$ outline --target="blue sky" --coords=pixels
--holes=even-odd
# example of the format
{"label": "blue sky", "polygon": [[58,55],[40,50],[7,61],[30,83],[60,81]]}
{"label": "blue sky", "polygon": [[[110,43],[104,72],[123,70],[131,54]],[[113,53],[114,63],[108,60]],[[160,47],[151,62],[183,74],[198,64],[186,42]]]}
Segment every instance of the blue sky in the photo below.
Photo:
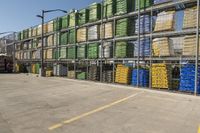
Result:
{"label": "blue sky", "polygon": [[[87,7],[90,4],[94,2],[99,2],[102,0],[1,0],[0,9],[0,18],[1,16],[0,23],[0,32],[11,31],[19,31],[32,26],[39,24],[41,20],[35,16],[38,14],[40,14],[42,9],[46,10],[51,9],[60,9],[69,10],[74,8],[75,9],[79,9]],[[62,16],[63,14],[64,13],[55,12],[46,15],[46,20],[57,17],[58,16]]]}

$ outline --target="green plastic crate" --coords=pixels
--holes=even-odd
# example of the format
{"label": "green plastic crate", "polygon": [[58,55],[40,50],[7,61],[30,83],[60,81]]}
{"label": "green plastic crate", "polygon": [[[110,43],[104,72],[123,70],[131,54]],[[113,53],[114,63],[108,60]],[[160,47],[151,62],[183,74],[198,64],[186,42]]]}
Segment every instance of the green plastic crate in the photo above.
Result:
{"label": "green plastic crate", "polygon": [[22,40],[21,37],[21,32],[20,32],[16,35],[18,36],[18,40]]}
{"label": "green plastic crate", "polygon": [[77,25],[78,14],[74,12],[73,12],[69,14],[69,26],[67,27],[75,27],[73,26]]}
{"label": "green plastic crate", "polygon": [[125,41],[118,41],[120,42],[116,42],[115,51],[115,57],[118,58],[129,58],[133,57],[133,48],[134,48],[132,44]]}
{"label": "green plastic crate", "polygon": [[115,14],[116,10],[116,5],[115,0],[105,0],[104,3],[103,7],[104,6],[103,10],[104,8],[103,16],[104,18],[108,18],[113,16]]}
{"label": "green plastic crate", "polygon": [[118,20],[117,19],[116,26],[116,37],[120,37],[125,36],[133,35],[135,31],[135,23],[133,18],[126,18]]}
{"label": "green plastic crate", "polygon": [[53,49],[53,59],[58,59],[59,57],[59,49]]}
{"label": "green plastic crate", "polygon": [[89,10],[87,9],[83,9],[79,11],[78,18],[78,25],[82,25],[87,23],[89,20]]}
{"label": "green plastic crate", "polygon": [[97,3],[94,3],[90,5],[89,8],[89,22],[91,22],[96,21],[101,19],[101,4]]}
{"label": "green plastic crate", "polygon": [[81,80],[85,80],[87,76],[86,73],[87,72],[78,72],[77,75],[77,79]]}
{"label": "green plastic crate", "polygon": [[76,59],[76,46],[69,46],[67,50],[68,58],[69,59]]}
{"label": "green plastic crate", "polygon": [[56,19],[54,21],[54,28],[53,26],[54,30],[55,31],[59,31],[61,29],[62,23],[62,19],[60,18]]}
{"label": "green plastic crate", "polygon": [[[153,5],[153,0],[140,0],[140,9],[143,9],[152,5]],[[135,3],[135,9],[138,10],[139,9],[138,0],[136,0]]]}
{"label": "green plastic crate", "polygon": [[68,26],[68,15],[61,17],[61,29],[66,29]]}
{"label": "green plastic crate", "polygon": [[35,65],[35,70],[36,74],[39,74],[40,65],[41,64],[37,63]]}
{"label": "green plastic crate", "polygon": [[116,10],[115,15],[118,15],[125,14],[132,11],[134,6],[133,5],[133,0],[116,0]]}
{"label": "green plastic crate", "polygon": [[60,45],[67,45],[68,43],[68,32],[62,32],[64,33],[60,33]]}
{"label": "green plastic crate", "polygon": [[76,42],[76,38],[75,29],[71,29],[70,31],[69,29],[69,33],[68,36],[69,34],[68,39],[68,44],[75,44]]}
{"label": "green plastic crate", "polygon": [[85,59],[87,56],[87,46],[85,45],[81,45],[77,47],[77,58],[80,59]]}
{"label": "green plastic crate", "polygon": [[67,59],[67,48],[65,47],[63,47],[59,49],[59,58],[62,59]]}
{"label": "green plastic crate", "polygon": [[89,44],[88,46],[87,55],[88,53],[88,58],[91,59],[97,59],[99,55],[99,43],[91,43],[93,44]]}

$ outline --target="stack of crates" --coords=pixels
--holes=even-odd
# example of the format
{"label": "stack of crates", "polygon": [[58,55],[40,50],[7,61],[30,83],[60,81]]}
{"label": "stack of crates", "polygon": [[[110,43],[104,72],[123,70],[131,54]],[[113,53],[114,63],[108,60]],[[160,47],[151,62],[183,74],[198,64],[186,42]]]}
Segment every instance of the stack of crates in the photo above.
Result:
{"label": "stack of crates", "polygon": [[66,29],[68,26],[68,15],[64,15],[66,16],[61,17],[61,29]]}
{"label": "stack of crates", "polygon": [[77,11],[74,11],[70,13],[69,16],[69,23],[68,27],[73,27],[78,24],[77,23],[78,14],[75,12]]}
{"label": "stack of crates", "polygon": [[59,51],[60,53],[59,49],[55,48],[53,50],[53,55],[52,59],[57,59],[61,56],[60,55]]}
{"label": "stack of crates", "polygon": [[142,68],[138,68],[140,69],[134,69],[132,72],[132,84],[133,86],[148,87],[149,85],[149,70]]}
{"label": "stack of crates", "polygon": [[85,59],[87,56],[87,45],[80,45],[78,46],[77,47],[77,58],[80,59]]}
{"label": "stack of crates", "polygon": [[87,50],[88,58],[91,59],[98,59],[99,51],[99,43],[91,43],[93,44],[89,44],[88,47],[88,52]]}
{"label": "stack of crates", "polygon": [[82,80],[86,80],[86,72],[78,72],[77,75],[77,79]]}
{"label": "stack of crates", "polygon": [[98,40],[100,36],[100,26],[98,25],[93,25],[95,26],[90,26],[88,29],[88,40],[90,41],[94,40]]}
{"label": "stack of crates", "polygon": [[[150,33],[151,29],[151,19],[150,15],[141,15],[140,18],[140,33]],[[135,33],[139,33],[139,18],[136,19],[135,28]]]}
{"label": "stack of crates", "polygon": [[[193,92],[195,91],[195,64],[186,64],[181,67],[180,82],[180,87],[179,89],[180,91]],[[198,84],[197,93],[200,93],[200,67],[198,67],[198,78],[197,82]]]}
{"label": "stack of crates", "polygon": [[69,33],[68,36],[69,34],[68,43],[71,44],[75,44],[76,42],[76,38],[75,29],[71,29],[70,31],[69,29]]}
{"label": "stack of crates", "polygon": [[68,43],[68,32],[62,32],[64,33],[60,33],[60,45],[67,45]]}
{"label": "stack of crates", "polygon": [[119,15],[127,13],[133,10],[132,8],[135,7],[133,5],[133,1],[131,0],[116,0],[116,10],[115,15]]}
{"label": "stack of crates", "polygon": [[59,31],[61,29],[62,23],[62,19],[60,18],[58,18],[54,20],[54,22],[53,27],[54,31]]}
{"label": "stack of crates", "polygon": [[68,59],[76,59],[76,46],[74,44],[73,46],[69,46],[67,50],[67,51],[68,57],[67,55]]}
{"label": "stack of crates", "polygon": [[113,56],[113,47],[112,42],[104,42],[103,44],[103,48],[102,45],[99,45],[99,57],[102,58],[112,58]]}
{"label": "stack of crates", "polygon": [[88,28],[85,27],[77,29],[77,40],[78,44],[80,42],[86,42],[87,40],[87,29]]}
{"label": "stack of crates", "polygon": [[65,47],[61,47],[59,50],[59,58],[62,59],[66,59],[67,57],[67,48]]}
{"label": "stack of crates", "polygon": [[106,64],[104,65],[103,66],[102,78],[102,82],[111,83],[113,82],[113,69],[112,71],[113,67],[114,66]]}
{"label": "stack of crates", "polygon": [[89,8],[89,22],[91,22],[96,21],[101,19],[101,4],[97,3],[94,3],[90,5]]}
{"label": "stack of crates", "polygon": [[139,8],[140,7],[140,9],[143,9],[152,5],[153,4],[153,0],[140,0],[140,6],[139,5],[138,0],[135,1],[135,7],[137,11]]}
{"label": "stack of crates", "polygon": [[123,19],[117,20],[116,25],[116,37],[121,37],[126,36],[133,35],[135,31],[135,26],[134,19],[132,18],[125,18]]}
{"label": "stack of crates", "polygon": [[142,57],[145,57],[150,56],[150,38],[141,38],[140,41],[140,50],[139,47],[139,42],[138,44],[139,40],[138,40],[134,42],[130,41],[129,43],[134,43],[134,56],[137,57],[138,57],[138,55]]}
{"label": "stack of crates", "polygon": [[36,63],[37,64],[32,64],[31,67],[32,73],[35,74],[39,74],[40,64]]}
{"label": "stack of crates", "polygon": [[75,71],[71,71],[71,70],[67,72],[67,77],[71,79],[75,79],[76,78],[76,74]]}
{"label": "stack of crates", "polygon": [[113,36],[113,23],[111,22],[107,22],[107,23],[102,24],[104,25],[100,25],[100,38],[105,39],[112,38]]}
{"label": "stack of crates", "polygon": [[56,76],[67,76],[67,67],[61,64],[54,64],[53,67],[53,75]]}
{"label": "stack of crates", "polygon": [[152,47],[153,49],[153,56],[170,56],[174,55],[174,51],[172,43],[172,40],[166,37],[162,38],[155,38],[153,41]]}
{"label": "stack of crates", "polygon": [[159,4],[167,2],[170,2],[172,0],[154,0],[153,3],[155,4]]}
{"label": "stack of crates", "polygon": [[100,75],[99,77],[100,73],[100,68],[97,66],[93,65],[89,67],[88,80],[95,81],[99,81],[100,79]]}
{"label": "stack of crates", "polygon": [[115,0],[105,0],[104,3],[103,7],[104,11],[103,14],[104,12],[103,16],[104,18],[108,18],[113,16],[114,15],[116,10],[116,6],[114,5],[116,5]]}
{"label": "stack of crates", "polygon": [[188,8],[184,10],[184,16],[183,25],[183,29],[194,28],[196,27],[197,23],[197,7],[196,6],[192,8]]}
{"label": "stack of crates", "polygon": [[120,42],[116,42],[115,51],[115,57],[118,58],[129,58],[133,57],[133,44],[129,43],[126,41],[118,41]]}
{"label": "stack of crates", "polygon": [[54,21],[51,21],[47,23],[47,32],[53,32],[54,30]]}
{"label": "stack of crates", "polygon": [[83,9],[79,11],[78,16],[78,24],[79,26],[85,24],[89,21],[89,10],[87,9]]}
{"label": "stack of crates", "polygon": [[171,88],[171,83],[170,85],[171,79],[171,66],[164,63],[159,63],[161,64],[157,63],[159,64],[152,64],[152,87],[154,88],[163,89],[167,89]]}
{"label": "stack of crates", "polygon": [[175,20],[174,22],[175,18],[175,11],[164,11],[160,13],[158,13],[157,17],[154,31],[158,32],[163,31],[170,31],[174,30],[174,26]]}
{"label": "stack of crates", "polygon": [[53,70],[46,70],[46,77],[52,77],[53,75]]}
{"label": "stack of crates", "polygon": [[116,73],[115,77],[115,81],[116,83],[125,84],[130,84],[131,78],[131,68],[123,65],[117,65]]}
{"label": "stack of crates", "polygon": [[[186,36],[184,37],[183,48],[183,55],[186,56],[195,56],[196,55],[195,50],[196,52],[196,40],[197,40],[195,35],[188,35],[190,36]],[[199,55],[200,53],[200,47],[199,49]],[[198,39],[200,40],[200,38]],[[199,42],[200,45],[200,41]]]}

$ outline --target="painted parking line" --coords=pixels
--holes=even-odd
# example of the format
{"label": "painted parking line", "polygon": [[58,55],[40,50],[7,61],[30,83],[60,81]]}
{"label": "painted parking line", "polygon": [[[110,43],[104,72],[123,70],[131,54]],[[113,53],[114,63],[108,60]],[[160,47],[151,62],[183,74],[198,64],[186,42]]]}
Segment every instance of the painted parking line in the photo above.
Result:
{"label": "painted parking line", "polygon": [[200,126],[199,124],[198,133],[200,133]]}
{"label": "painted parking line", "polygon": [[50,131],[54,130],[58,128],[60,128],[66,124],[70,124],[71,123],[79,120],[83,118],[99,112],[111,107],[115,105],[119,104],[128,100],[141,94],[145,92],[139,92],[137,93],[124,98],[118,100],[103,106],[97,108],[88,112],[82,114],[72,118],[64,121],[60,123],[53,125],[47,129],[51,130]]}

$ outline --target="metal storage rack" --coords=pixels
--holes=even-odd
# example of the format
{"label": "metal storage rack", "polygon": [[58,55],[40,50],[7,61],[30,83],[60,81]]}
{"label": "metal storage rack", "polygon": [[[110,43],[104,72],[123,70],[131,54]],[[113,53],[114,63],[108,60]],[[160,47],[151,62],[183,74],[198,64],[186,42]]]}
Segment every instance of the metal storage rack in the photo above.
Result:
{"label": "metal storage rack", "polygon": [[[167,10],[171,8],[178,8],[183,9],[189,5],[197,5],[198,17],[197,21],[197,25],[199,25],[199,0],[179,0],[177,1],[171,1],[164,3],[159,4],[157,5],[153,5],[144,9],[140,9],[140,8],[136,11],[135,11],[125,14],[119,16],[115,16],[108,18],[103,18],[103,5],[102,7],[101,18],[102,19],[95,22],[92,22],[84,24],[80,26],[76,25],[73,27],[45,34],[44,37],[55,34],[55,33],[66,32],[72,29],[75,29],[75,33],[79,28],[86,27],[88,28],[89,26],[98,25],[108,22],[113,22],[113,38],[111,39],[102,39],[95,41],[88,41],[80,43],[76,42],[75,44],[69,44],[65,46],[63,45],[56,44],[56,46],[52,46],[44,48],[46,49],[66,47],[73,45],[77,46],[81,44],[85,44],[87,47],[89,43],[100,43],[101,45],[106,41],[111,41],[113,44],[113,58],[103,59],[105,58],[93,59],[59,59],[55,59],[45,60],[45,63],[49,63],[51,64],[55,63],[60,64],[73,64],[74,66],[74,71],[78,70],[77,69],[77,65],[80,63],[85,63],[87,67],[87,74],[90,65],[93,64],[100,66],[100,82],[102,82],[102,78],[103,64],[108,63],[112,65],[113,65],[113,80],[114,78],[115,79],[114,75],[115,71],[115,65],[118,63],[130,62],[134,62],[137,66],[138,69],[140,65],[140,61],[142,61],[151,68],[153,62],[157,62],[161,61],[168,62],[174,62],[178,64],[182,61],[190,61],[195,62],[196,67],[195,78],[195,93],[193,94],[197,95],[197,78],[198,72],[197,72],[199,61],[199,54],[198,50],[199,46],[199,26],[196,26],[196,28],[192,28],[179,31],[169,31],[153,32],[152,21],[154,13],[155,13],[160,10]],[[186,57],[184,56],[162,57],[153,57],[152,54],[152,44],[153,38],[166,37],[178,37],[186,35],[195,35],[196,33],[196,56],[190,56]],[[133,36],[120,37],[116,37],[115,34],[116,21],[123,18],[131,17],[135,16],[139,18],[141,14],[145,14],[149,13],[151,17],[151,29],[150,33],[147,33],[141,34],[139,30],[138,34],[132,35]],[[116,58],[114,57],[115,49],[115,45],[116,41],[119,41],[124,40],[122,41],[134,40],[139,39],[144,37],[149,37],[150,39],[150,56],[148,57],[143,57],[139,56],[139,51],[138,52],[138,56],[133,58]],[[32,60],[33,59],[27,60],[21,59],[23,60],[16,60],[15,63],[29,63],[29,64],[33,63],[40,62],[40,59]],[[27,41],[32,41],[36,38],[40,38],[40,36],[35,36],[37,37],[33,37],[19,41],[16,42],[16,44],[21,43],[23,43]],[[151,90],[151,71],[150,69],[149,87]],[[20,49],[22,50],[16,50],[15,52],[19,51],[23,52],[24,50]],[[37,49],[30,49],[26,51],[30,51],[35,50]],[[138,41],[139,45],[140,48],[140,41]],[[102,1],[102,6],[104,2],[105,1]],[[139,25],[139,29],[140,29],[140,23]],[[101,53],[102,51],[102,46],[101,48]],[[139,4],[140,0],[138,0]],[[115,84],[114,79],[113,81]],[[76,32],[75,35],[76,37]]]}

